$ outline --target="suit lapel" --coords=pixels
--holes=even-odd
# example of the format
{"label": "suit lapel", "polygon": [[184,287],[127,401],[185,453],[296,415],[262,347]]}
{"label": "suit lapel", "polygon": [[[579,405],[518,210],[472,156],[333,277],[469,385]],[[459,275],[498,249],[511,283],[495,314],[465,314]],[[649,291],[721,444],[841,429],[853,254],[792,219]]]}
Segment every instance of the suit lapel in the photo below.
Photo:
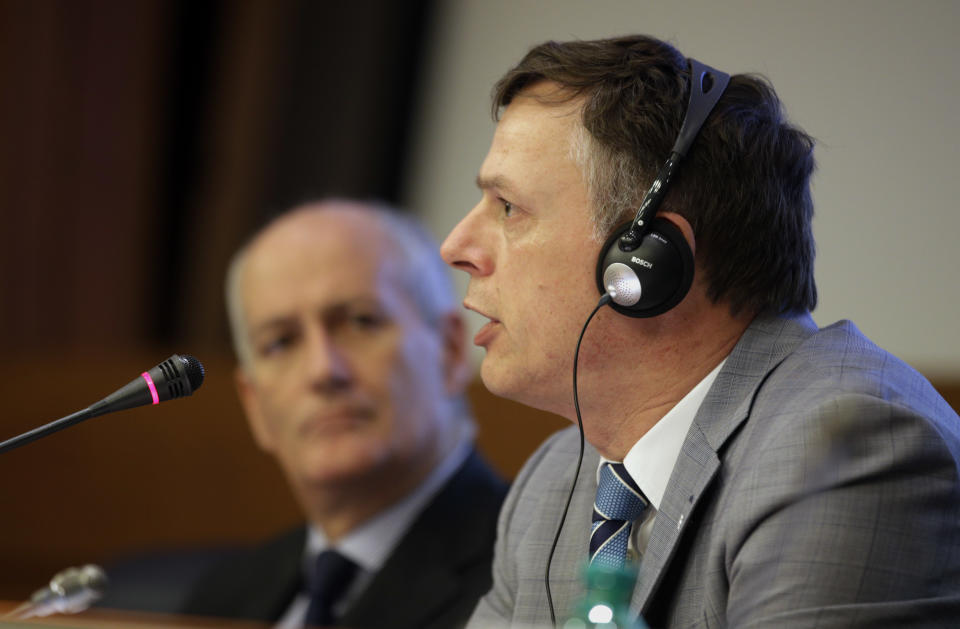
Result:
{"label": "suit lapel", "polygon": [[656,518],[649,542],[642,559],[638,581],[632,600],[633,607],[644,611],[652,593],[660,583],[692,511],[715,475],[720,464],[718,456],[701,433],[692,429],[684,444]]}
{"label": "suit lapel", "polygon": [[385,622],[395,629],[419,629],[430,626],[430,621],[456,604],[470,584],[465,582],[470,568],[486,562],[485,575],[489,572],[497,510],[506,488],[474,452],[411,526],[387,561],[339,622],[343,626],[368,627],[383,626]]}
{"label": "suit lapel", "polygon": [[412,551],[406,549],[384,567],[337,624],[347,627],[370,627],[381,626],[385,623],[397,629],[411,629],[422,627],[442,609],[451,604],[460,593],[458,574],[448,565],[411,556]]}
{"label": "suit lapel", "polygon": [[302,561],[306,539],[306,528],[302,527],[271,544],[266,552],[260,552],[254,560],[243,568],[247,574],[239,576],[245,579],[254,579],[254,585],[242,589],[245,595],[238,600],[235,592],[231,592],[232,606],[237,616],[260,620],[268,622],[277,620],[287,608],[302,585]]}
{"label": "suit lapel", "polygon": [[748,328],[729,356],[700,407],[683,444],[658,512],[647,548],[642,561],[638,583],[632,599],[632,606],[643,612],[647,610],[673,556],[693,511],[707,490],[721,465],[720,450],[749,414],[754,397],[767,376],[797,345],[816,331],[817,327],[807,313],[793,317],[758,317]]}

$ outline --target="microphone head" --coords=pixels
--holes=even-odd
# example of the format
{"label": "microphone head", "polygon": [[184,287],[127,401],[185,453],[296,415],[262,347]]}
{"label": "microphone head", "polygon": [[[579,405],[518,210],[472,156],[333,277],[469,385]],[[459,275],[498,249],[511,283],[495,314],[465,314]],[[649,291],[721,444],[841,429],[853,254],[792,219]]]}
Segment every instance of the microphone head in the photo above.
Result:
{"label": "microphone head", "polygon": [[181,362],[186,376],[192,391],[200,387],[204,380],[205,374],[205,370],[201,362],[193,356],[185,354],[179,355],[174,354],[174,358]]}
{"label": "microphone head", "polygon": [[26,609],[18,615],[21,619],[47,616],[54,613],[77,613],[86,609],[94,602],[102,597],[109,581],[102,568],[93,564],[88,564],[81,567],[68,568],[54,575],[47,586],[36,591],[29,601]]}
{"label": "microphone head", "polygon": [[50,590],[60,596],[72,596],[81,591],[89,590],[98,596],[102,595],[107,585],[107,578],[103,569],[94,564],[88,564],[81,567],[72,567],[62,571],[52,578],[49,585]]}
{"label": "microphone head", "polygon": [[157,404],[164,401],[191,395],[203,382],[206,370],[194,356],[173,354],[171,357],[145,372],[140,376],[97,403],[86,409],[86,418],[99,416],[103,414],[150,404]]}
{"label": "microphone head", "polygon": [[81,581],[84,587],[88,588],[100,596],[104,593],[108,584],[108,579],[106,574],[100,566],[93,564],[86,564],[81,569]]}
{"label": "microphone head", "polygon": [[154,403],[191,395],[202,383],[206,372],[199,360],[192,356],[173,354],[172,356],[146,373],[150,377],[147,384],[155,388],[158,398]]}

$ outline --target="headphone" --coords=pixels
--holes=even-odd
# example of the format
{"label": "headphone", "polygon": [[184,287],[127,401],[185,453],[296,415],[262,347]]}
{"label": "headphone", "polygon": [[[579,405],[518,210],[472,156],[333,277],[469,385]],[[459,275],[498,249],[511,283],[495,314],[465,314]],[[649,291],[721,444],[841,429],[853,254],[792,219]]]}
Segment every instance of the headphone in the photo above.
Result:
{"label": "headphone", "polygon": [[694,271],[693,253],[680,230],[670,221],[656,215],[666,193],[671,177],[693,143],[702,126],[720,98],[730,80],[730,76],[689,57],[691,81],[688,104],[679,134],[668,158],[645,195],[634,219],[617,227],[601,249],[597,265],[596,280],[599,292],[611,296],[610,307],[627,316],[642,318],[657,316],[676,306],[685,296],[691,287]]}

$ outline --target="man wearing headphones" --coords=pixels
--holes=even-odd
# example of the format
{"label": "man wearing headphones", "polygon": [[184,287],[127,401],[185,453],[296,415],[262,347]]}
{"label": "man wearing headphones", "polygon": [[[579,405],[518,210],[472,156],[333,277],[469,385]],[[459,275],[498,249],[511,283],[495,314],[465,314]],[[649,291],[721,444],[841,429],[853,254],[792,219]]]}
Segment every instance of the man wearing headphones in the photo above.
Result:
{"label": "man wearing headphones", "polygon": [[446,629],[463,626],[480,596],[490,588],[490,568],[496,517],[507,488],[472,448],[474,429],[464,394],[469,372],[465,359],[466,339],[448,273],[433,240],[411,219],[379,206],[334,200],[301,206],[275,219],[235,256],[227,280],[228,309],[239,362],[236,374],[238,391],[256,442],[279,462],[303,510],[308,523],[227,561],[201,582],[183,611],[190,614],[254,619],[288,627],[339,625],[353,628]]}
{"label": "man wearing headphones", "polygon": [[492,591],[482,599],[469,626],[545,625],[566,616],[584,591],[580,567],[588,562],[638,574],[631,605],[653,627],[860,627],[953,626],[960,613],[960,419],[919,374],[869,341],[847,320],[819,330],[808,313],[815,305],[810,177],[814,169],[813,140],[786,121],[776,94],[766,81],[750,75],[727,76],[648,36],[537,45],[497,83],[493,106],[498,125],[477,179],[482,198],[448,237],[441,250],[446,262],[471,275],[464,305],[490,319],[473,341],[487,350],[481,372],[486,387],[500,395],[581,421],[587,445],[577,468],[581,441],[575,427],[554,435],[532,456],[516,480],[500,514]]}

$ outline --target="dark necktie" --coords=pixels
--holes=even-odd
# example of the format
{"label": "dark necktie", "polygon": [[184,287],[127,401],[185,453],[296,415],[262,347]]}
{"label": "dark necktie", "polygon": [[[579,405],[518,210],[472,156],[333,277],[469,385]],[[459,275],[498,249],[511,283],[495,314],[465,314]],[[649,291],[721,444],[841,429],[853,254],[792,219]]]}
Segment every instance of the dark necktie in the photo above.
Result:
{"label": "dark necktie", "polygon": [[305,620],[305,625],[316,627],[331,626],[335,619],[332,608],[347,590],[355,575],[358,567],[354,562],[335,551],[327,550],[320,553],[316,559],[307,580],[307,590],[310,597],[310,601]]}
{"label": "dark necktie", "polygon": [[648,502],[622,463],[605,463],[601,466],[593,515],[593,522],[590,541],[590,562],[612,568],[622,568],[625,562],[628,545],[633,522],[640,518],[648,506]]}

